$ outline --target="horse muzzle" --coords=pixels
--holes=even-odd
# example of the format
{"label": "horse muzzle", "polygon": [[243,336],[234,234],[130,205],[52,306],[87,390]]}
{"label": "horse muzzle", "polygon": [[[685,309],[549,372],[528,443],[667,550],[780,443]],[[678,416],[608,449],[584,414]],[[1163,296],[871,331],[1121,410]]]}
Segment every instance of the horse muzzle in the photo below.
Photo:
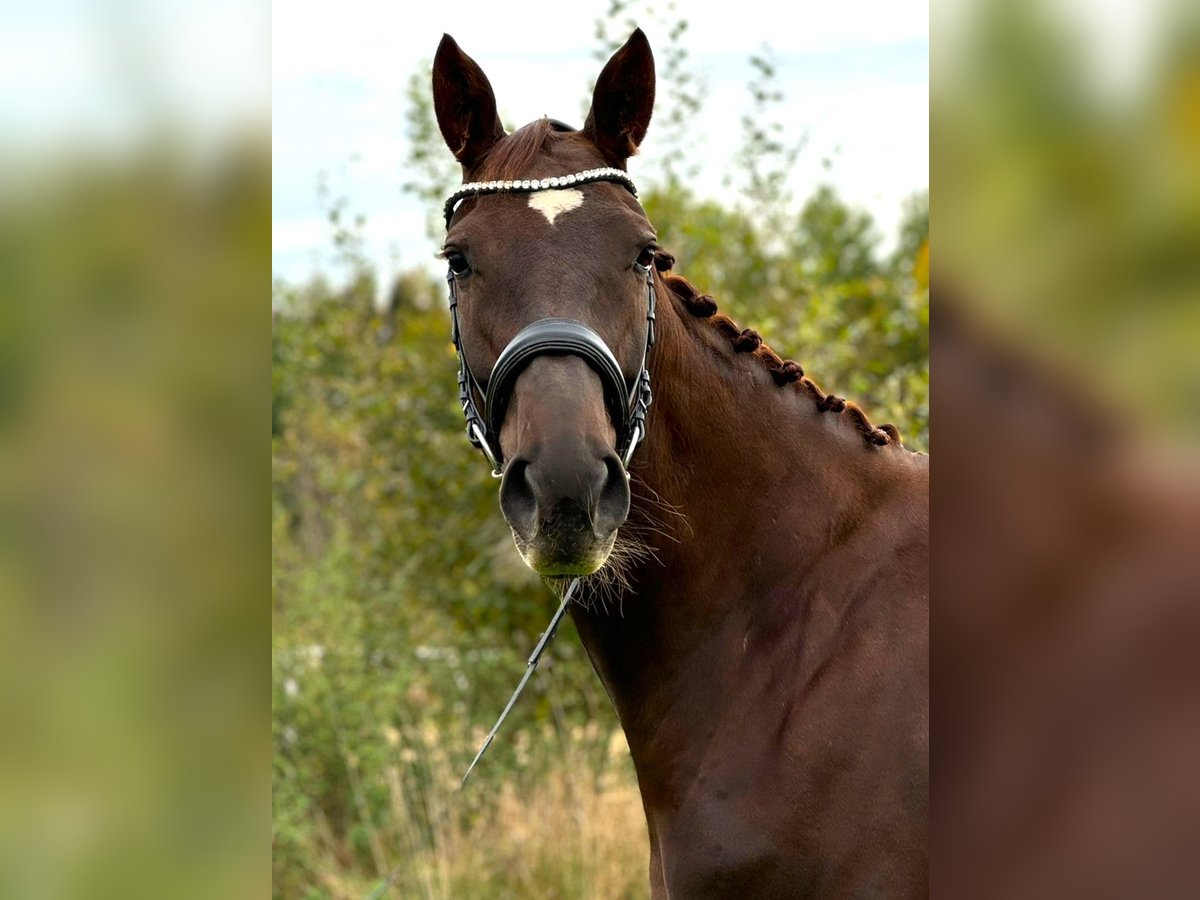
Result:
{"label": "horse muzzle", "polygon": [[[560,318],[543,318],[522,329],[502,350],[484,386],[475,379],[463,353],[457,309],[458,296],[454,271],[448,273],[453,340],[459,357],[459,389],[469,440],[486,454],[496,477],[502,477],[501,507],[522,557],[533,570],[544,576],[580,576],[593,573],[605,563],[615,543],[616,532],[628,515],[630,500],[627,467],[634,450],[646,434],[646,415],[652,399],[647,357],[655,339],[655,294],[652,268],[634,265],[646,282],[646,335],[639,367],[630,384],[605,340],[584,322]],[[506,454],[501,432],[511,427],[510,407],[521,405],[520,394],[525,393],[522,433],[509,441],[514,453]],[[483,397],[482,413],[476,404],[476,396]]]}
{"label": "horse muzzle", "polygon": [[565,383],[580,377],[584,368],[580,360],[559,358],[534,365],[529,375],[529,405],[539,407],[525,414],[559,422],[557,430],[533,429],[540,437],[517,447],[506,465],[500,488],[500,505],[522,557],[539,576],[590,575],[605,563],[629,510],[629,478],[609,438],[613,432],[597,396],[592,404],[556,402],[556,383],[541,370],[558,370]]}
{"label": "horse muzzle", "polygon": [[527,454],[517,455],[507,463],[500,490],[500,504],[522,558],[534,571],[543,576],[583,576],[595,572],[605,563],[614,545],[617,531],[628,515],[630,500],[628,479],[619,457],[614,451],[597,452],[578,446],[562,446],[580,442],[569,441],[540,445]]}

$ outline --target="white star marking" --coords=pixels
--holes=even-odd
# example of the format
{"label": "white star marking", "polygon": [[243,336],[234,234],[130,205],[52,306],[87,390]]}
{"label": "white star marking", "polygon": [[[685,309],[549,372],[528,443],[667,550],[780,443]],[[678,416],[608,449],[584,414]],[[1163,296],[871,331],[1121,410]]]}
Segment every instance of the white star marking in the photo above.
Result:
{"label": "white star marking", "polygon": [[581,191],[577,189],[557,189],[538,191],[529,195],[529,207],[536,210],[544,215],[549,223],[553,225],[556,217],[561,214],[577,208],[583,204],[584,197]]}

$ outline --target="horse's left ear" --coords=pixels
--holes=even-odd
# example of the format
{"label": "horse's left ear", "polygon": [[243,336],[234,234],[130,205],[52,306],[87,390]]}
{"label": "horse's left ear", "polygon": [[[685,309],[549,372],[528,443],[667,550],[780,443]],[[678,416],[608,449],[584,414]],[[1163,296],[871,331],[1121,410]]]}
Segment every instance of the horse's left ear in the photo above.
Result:
{"label": "horse's left ear", "polygon": [[652,114],[655,92],[655,67],[650,45],[643,31],[639,27],[606,64],[597,81],[590,109],[582,132],[600,149],[609,165],[624,168],[627,159],[635,154],[646,133]]}

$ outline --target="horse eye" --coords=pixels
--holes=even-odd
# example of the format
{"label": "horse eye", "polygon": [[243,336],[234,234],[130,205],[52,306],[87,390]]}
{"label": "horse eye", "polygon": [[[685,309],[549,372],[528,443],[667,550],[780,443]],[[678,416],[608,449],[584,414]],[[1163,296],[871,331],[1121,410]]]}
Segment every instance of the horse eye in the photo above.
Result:
{"label": "horse eye", "polygon": [[655,245],[651,244],[643,248],[639,254],[636,261],[637,265],[644,269],[648,269],[653,265],[655,253],[657,248]]}
{"label": "horse eye", "polygon": [[448,250],[443,254],[448,263],[451,271],[456,276],[462,276],[467,274],[470,270],[470,266],[465,256],[460,252],[453,250]]}

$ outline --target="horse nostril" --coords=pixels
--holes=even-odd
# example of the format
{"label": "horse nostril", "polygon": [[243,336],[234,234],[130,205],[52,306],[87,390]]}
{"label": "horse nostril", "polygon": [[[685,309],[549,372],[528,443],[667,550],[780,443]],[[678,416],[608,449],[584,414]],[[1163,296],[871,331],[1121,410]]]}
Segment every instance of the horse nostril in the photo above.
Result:
{"label": "horse nostril", "polygon": [[617,454],[610,451],[605,456],[603,460],[605,471],[604,480],[594,512],[594,529],[597,535],[609,535],[623,524],[628,515],[630,503],[630,492],[627,474]]}
{"label": "horse nostril", "polygon": [[630,496],[627,476],[618,456],[610,451],[581,469],[578,456],[565,456],[563,461],[541,458],[539,462],[523,456],[513,457],[506,466],[500,490],[500,505],[506,520],[522,539],[529,540],[544,532],[558,540],[588,534],[593,538],[606,538],[624,522],[629,510]]}
{"label": "horse nostril", "polygon": [[512,527],[526,540],[532,539],[536,530],[537,501],[534,489],[528,478],[528,460],[518,457],[510,460],[504,471],[500,492],[500,503],[503,515]]}

